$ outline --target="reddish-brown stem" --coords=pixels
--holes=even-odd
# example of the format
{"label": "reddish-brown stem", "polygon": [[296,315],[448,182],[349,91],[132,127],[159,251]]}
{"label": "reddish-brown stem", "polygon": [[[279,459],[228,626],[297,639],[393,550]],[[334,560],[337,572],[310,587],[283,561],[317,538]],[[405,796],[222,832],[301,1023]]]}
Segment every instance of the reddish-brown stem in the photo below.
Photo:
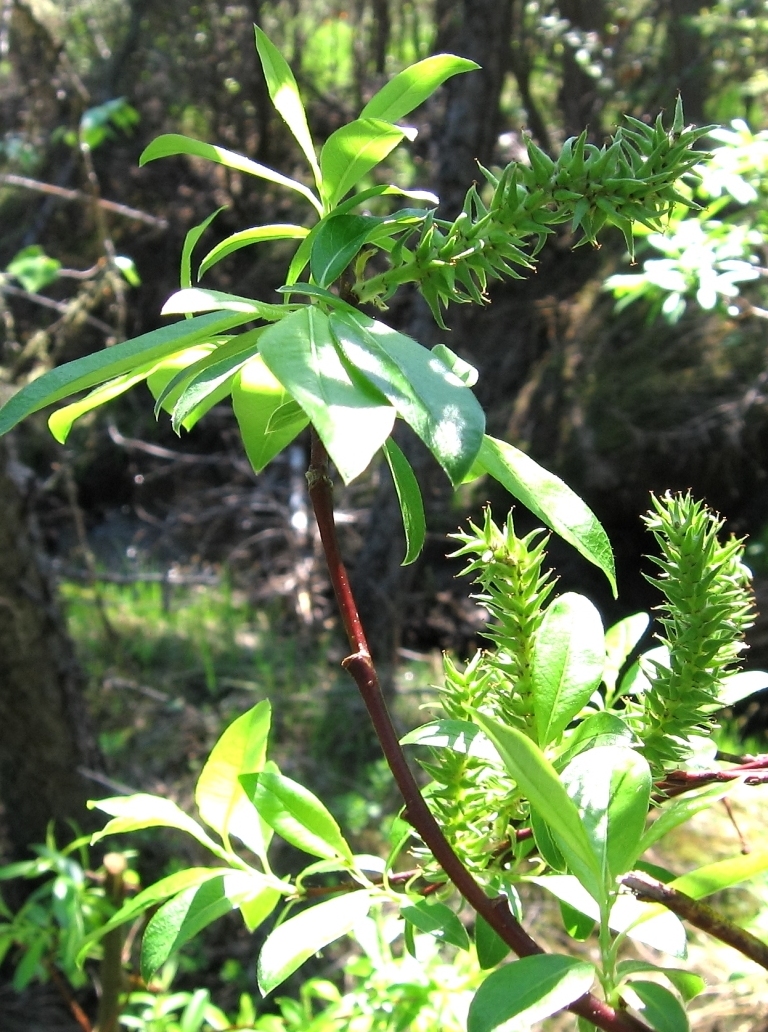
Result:
{"label": "reddish-brown stem", "polygon": [[[387,762],[405,803],[404,816],[417,832],[460,894],[488,923],[519,957],[544,953],[543,949],[514,917],[503,897],[489,898],[452,849],[423,798],[407,762],[386,706],[341,555],[334,522],[332,484],[328,470],[328,457],[324,446],[312,427],[311,458],[307,476],[309,491],[337,603],[352,652],[342,664],[354,679],[365,703]],[[567,1008],[607,1032],[649,1032],[647,1025],[625,1012],[618,1011],[591,994],[585,994]]]}
{"label": "reddish-brown stem", "polygon": [[730,946],[768,970],[768,945],[753,935],[724,918],[709,906],[643,873],[635,871],[623,877],[622,882],[640,900],[661,904],[689,923]]}

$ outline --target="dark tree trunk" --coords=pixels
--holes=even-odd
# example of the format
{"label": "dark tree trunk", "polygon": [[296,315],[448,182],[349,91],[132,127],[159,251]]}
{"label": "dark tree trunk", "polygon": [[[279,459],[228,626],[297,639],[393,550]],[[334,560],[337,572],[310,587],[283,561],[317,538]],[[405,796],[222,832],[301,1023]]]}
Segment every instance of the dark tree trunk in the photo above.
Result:
{"label": "dark tree trunk", "polygon": [[28,844],[44,840],[48,822],[74,819],[81,827],[90,823],[85,804],[90,785],[79,769],[100,767],[100,759],[89,730],[82,692],[82,676],[56,602],[55,592],[39,548],[29,502],[30,475],[9,457],[5,444],[0,444],[0,797],[2,801],[4,832],[10,851],[16,858],[24,855]]}

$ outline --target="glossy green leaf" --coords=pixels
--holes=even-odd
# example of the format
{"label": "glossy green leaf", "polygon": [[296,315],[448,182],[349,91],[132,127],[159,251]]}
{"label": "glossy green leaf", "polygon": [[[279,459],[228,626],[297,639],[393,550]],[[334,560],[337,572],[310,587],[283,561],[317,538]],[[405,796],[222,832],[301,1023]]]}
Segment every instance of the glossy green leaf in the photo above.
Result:
{"label": "glossy green leaf", "polygon": [[37,378],[17,392],[0,410],[0,434],[4,434],[28,415],[62,399],[164,358],[181,349],[224,332],[253,318],[249,314],[218,311],[163,327],[58,367]]}
{"label": "glossy green leaf", "polygon": [[302,407],[315,428],[346,484],[365,470],[392,430],[396,413],[381,395],[360,378],[352,379],[337,351],[330,331],[328,317],[315,307],[304,307],[265,331],[260,344],[260,351],[266,365]]}
{"label": "glossy green leaf", "polygon": [[614,713],[603,710],[591,714],[581,721],[563,742],[563,751],[558,755],[555,765],[559,771],[578,754],[600,746],[623,745],[629,746],[637,743],[636,738],[626,722]]}
{"label": "glossy green leaf", "polygon": [[[345,311],[352,314],[357,314],[357,310],[339,296],[330,290],[313,283],[303,282],[280,287],[277,291],[291,297],[296,294],[318,299],[332,310]],[[327,310],[323,305],[323,311]]]}
{"label": "glossy green leaf", "polygon": [[88,807],[109,814],[112,818],[102,830],[94,834],[91,839],[92,845],[109,835],[129,832],[151,827],[167,827],[181,830],[189,834],[211,851],[220,856],[226,856],[226,852],[211,839],[197,822],[177,806],[172,800],[148,794],[134,794],[136,795],[113,797],[89,802]]}
{"label": "glossy green leaf", "polygon": [[295,78],[286,60],[258,26],[254,26],[256,46],[262,65],[270,97],[275,108],[283,119],[301,148],[311,167],[318,189],[321,185],[321,175],[304,107]]}
{"label": "glossy green leaf", "polygon": [[275,928],[266,939],[258,960],[257,975],[259,987],[264,996],[283,982],[310,957],[332,942],[351,931],[357,922],[367,915],[372,900],[368,892],[356,891],[323,902],[311,907]]}
{"label": "glossy green leaf", "polygon": [[486,970],[495,967],[510,954],[511,949],[479,913],[475,920],[474,937],[478,961],[481,969]]}
{"label": "glossy green leaf", "polygon": [[438,344],[431,349],[432,353],[442,361],[462,382],[466,386],[471,388],[477,383],[479,375],[478,370],[468,362],[458,356],[449,348],[443,344]]}
{"label": "glossy green leaf", "polygon": [[383,450],[390,469],[398,498],[406,541],[406,554],[401,565],[409,565],[417,559],[423,547],[426,535],[426,523],[422,498],[417,479],[407,459],[395,442],[391,438],[385,442]]}
{"label": "glossy green leaf", "polygon": [[261,885],[267,880],[256,872],[231,871],[197,886],[191,887],[181,892],[164,904],[153,916],[146,927],[142,940],[140,967],[142,977],[147,984],[169,957],[211,923],[238,906],[240,901],[255,893],[257,885]]}
{"label": "glossy green leaf", "polygon": [[192,288],[192,270],[191,263],[193,250],[207,228],[220,212],[226,208],[222,206],[215,211],[199,224],[187,232],[182,249],[180,264],[180,289]]}
{"label": "glossy green leaf", "polygon": [[278,321],[290,313],[291,309],[287,306],[270,304],[249,298],[200,287],[193,287],[180,290],[170,296],[161,310],[161,314],[166,315],[203,312],[213,310],[239,312],[250,315],[250,319],[262,319],[269,322]]}
{"label": "glossy green leaf", "polygon": [[336,821],[321,801],[305,787],[281,774],[265,772],[259,775],[253,801],[259,813],[270,826],[287,841],[308,853],[327,859],[341,858],[353,864],[353,854],[342,834]]}
{"label": "glossy green leaf", "polygon": [[183,154],[210,160],[239,172],[243,172],[285,187],[301,194],[322,214],[322,204],[310,189],[297,181],[283,175],[244,156],[221,147],[208,144],[177,134],[166,134],[158,137],[144,150],[139,160],[140,166],[159,158]]}
{"label": "glossy green leaf", "polygon": [[419,930],[433,936],[439,941],[444,942],[465,950],[469,950],[470,940],[465,928],[453,910],[441,901],[429,902],[425,900],[421,900],[412,905],[401,907],[401,916]]}
{"label": "glossy green leaf", "polygon": [[620,961],[617,967],[617,974],[623,979],[634,973],[641,973],[655,972],[667,978],[680,994],[686,1002],[694,998],[706,989],[706,982],[704,978],[690,971],[679,968],[674,968],[667,966],[661,967],[645,961],[632,960]]}
{"label": "glossy green leaf", "polygon": [[171,408],[173,429],[178,433],[180,425],[189,430],[212,407],[231,393],[235,376],[246,363],[257,353],[259,338],[264,328],[258,328],[235,337],[187,369],[186,374],[179,385],[180,391],[175,402],[168,398],[167,403]]}
{"label": "glossy green leaf", "polygon": [[259,473],[278,454],[284,449],[309,422],[303,410],[290,409],[291,417],[281,422],[279,426],[273,423],[273,418],[294,400],[266,366],[261,355],[256,355],[247,362],[235,377],[231,390],[233,407],[247,455],[255,472]]}
{"label": "glossy green leaf", "polygon": [[550,826],[538,810],[534,808],[530,814],[530,824],[537,850],[542,858],[549,866],[554,871],[563,873],[567,872],[568,866],[564,856],[553,836]]}
{"label": "glossy green leaf", "polygon": [[585,915],[565,902],[560,900],[559,905],[564,928],[569,936],[577,941],[585,941],[593,934],[596,924],[595,920]]}
{"label": "glossy green leaf", "polygon": [[650,621],[648,614],[642,612],[628,616],[610,627],[605,634],[606,659],[603,674],[603,680],[611,694],[615,691],[618,676],[625,662],[646,631]]}
{"label": "glossy green leaf", "polygon": [[366,118],[353,121],[339,128],[328,139],[321,150],[320,163],[322,175],[322,195],[328,210],[332,209],[364,176],[381,162],[407,135],[404,130],[380,119]]}
{"label": "glossy green leaf", "polygon": [[382,119],[391,122],[397,121],[412,111],[430,97],[441,84],[454,75],[479,69],[481,67],[473,61],[447,54],[441,54],[429,57],[410,66],[399,73],[375,94],[362,110],[361,117]]}
{"label": "glossy green leaf", "polygon": [[91,944],[121,925],[134,920],[148,909],[181,892],[197,887],[210,880],[221,878],[224,869],[219,868],[188,868],[168,876],[149,886],[134,897],[129,899],[106,923],[87,936],[78,956],[78,962],[82,961],[86,955]]}
{"label": "glossy green leaf", "polygon": [[85,414],[121,395],[138,383],[144,381],[155,366],[155,362],[140,367],[132,373],[125,374],[97,387],[79,401],[59,409],[52,413],[48,420],[48,426],[53,436],[59,443],[64,444],[75,421]]}
{"label": "glossy green leaf", "polygon": [[722,680],[718,694],[718,700],[724,707],[733,705],[754,694],[768,688],[768,672],[756,670],[754,671],[741,671],[728,675]]}
{"label": "glossy green leaf", "polygon": [[424,442],[445,470],[454,485],[461,483],[481,447],[486,418],[474,395],[440,359],[412,339],[367,316],[334,312],[330,317],[331,330],[347,360],[384,396]]}
{"label": "glossy green leaf", "polygon": [[217,348],[215,343],[206,343],[187,348],[172,355],[155,365],[147,378],[147,385],[155,400],[155,414],[158,415],[162,409],[172,412],[184,388],[187,377],[193,376],[195,367],[215,355]]}
{"label": "glossy green leaf", "polygon": [[313,278],[320,287],[328,287],[338,279],[369,237],[372,230],[381,223],[382,219],[364,215],[344,214],[334,215],[323,220],[317,228],[311,251],[310,266]]}
{"label": "glossy green leaf", "polygon": [[284,894],[271,884],[264,884],[260,890],[240,903],[239,908],[245,924],[249,932],[253,932],[257,928],[272,914]]}
{"label": "glossy green leaf", "polygon": [[768,850],[760,850],[737,856],[706,865],[677,878],[670,883],[670,887],[696,900],[701,899],[721,890],[748,880],[768,870]]}
{"label": "glossy green leaf", "polygon": [[570,957],[553,954],[540,954],[519,959],[502,967],[488,976],[477,991],[470,1005],[467,1021],[467,1032],[489,1032],[501,1026],[508,1032],[526,1032],[537,1022],[561,1010],[590,990],[595,976],[595,970],[592,964]]}
{"label": "glossy green leaf", "polygon": [[562,772],[561,779],[570,797],[576,805],[593,849],[600,860],[608,889],[618,875],[630,869],[637,859],[649,806],[652,781],[649,765],[640,753],[625,746],[602,746],[580,753]]}
{"label": "glossy green leaf", "polygon": [[601,618],[596,608],[585,596],[570,592],[557,597],[548,607],[536,636],[531,666],[531,679],[538,740],[542,748],[557,739],[590,698],[602,679],[605,657],[604,634]]}
{"label": "glossy green leaf", "polygon": [[240,249],[261,242],[285,239],[296,239],[303,240],[310,233],[308,228],[290,224],[271,224],[252,228],[235,233],[227,237],[208,252],[201,262],[197,276],[202,278],[203,274],[220,261],[231,254]]}
{"label": "glossy green leaf", "polygon": [[601,898],[604,890],[600,861],[593,849],[574,803],[568,795],[554,768],[533,741],[516,729],[507,727],[475,710],[472,716],[496,747],[508,771],[532,806],[547,823],[553,838],[572,870],[596,898]]}
{"label": "glossy green leaf", "polygon": [[498,763],[499,755],[495,747],[473,722],[450,719],[440,719],[421,726],[407,733],[400,741],[401,745],[426,745],[435,748],[448,748],[458,753],[480,757]]}
{"label": "glossy green leaf", "polygon": [[258,815],[238,779],[240,774],[262,772],[266,759],[267,740],[271,721],[271,709],[268,700],[263,700],[228,726],[214,746],[199,776],[195,791],[195,801],[202,819],[226,841],[230,835],[235,835],[258,856],[264,859],[269,842],[265,842]]}
{"label": "glossy green leaf", "polygon": [[644,1020],[657,1032],[690,1032],[690,1026],[684,1008],[676,996],[669,990],[655,982],[632,980],[630,989],[639,997],[642,1004],[642,1009],[638,1008],[639,1012]]}
{"label": "glossy green leaf", "polygon": [[644,834],[640,844],[640,855],[648,849],[674,828],[691,819],[696,813],[708,808],[715,802],[723,798],[742,782],[736,779],[732,782],[711,784],[672,799],[663,804],[656,812],[657,816]]}
{"label": "glossy green leaf", "polygon": [[564,482],[540,466],[522,451],[504,442],[485,435],[474,469],[470,475],[472,479],[484,472],[488,473],[562,538],[606,574],[615,596],[616,592],[615,568],[612,551],[606,533],[590,509]]}

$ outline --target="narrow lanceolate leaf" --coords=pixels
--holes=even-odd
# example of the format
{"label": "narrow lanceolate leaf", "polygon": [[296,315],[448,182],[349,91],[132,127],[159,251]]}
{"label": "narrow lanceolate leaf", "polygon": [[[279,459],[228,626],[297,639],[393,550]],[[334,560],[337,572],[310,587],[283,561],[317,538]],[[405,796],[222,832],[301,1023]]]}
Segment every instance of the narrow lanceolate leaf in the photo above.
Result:
{"label": "narrow lanceolate leaf", "polygon": [[256,45],[264,73],[270,97],[274,106],[283,119],[301,148],[311,167],[318,190],[321,186],[321,175],[303,104],[295,78],[284,57],[258,26],[254,26]]}
{"label": "narrow lanceolate leaf", "polygon": [[646,961],[627,960],[619,962],[617,966],[617,972],[622,980],[629,975],[641,972],[654,972],[667,978],[678,991],[686,1002],[694,998],[706,989],[706,982],[701,976],[681,968],[661,967]]}
{"label": "narrow lanceolate leaf", "polygon": [[393,122],[398,120],[408,114],[430,97],[441,84],[452,76],[481,68],[476,62],[447,54],[442,54],[429,57],[407,68],[398,74],[373,96],[361,113],[361,118],[375,118]]}
{"label": "narrow lanceolate leaf", "polygon": [[426,533],[426,524],[422,497],[417,480],[410,464],[396,443],[391,438],[384,443],[384,452],[391,471],[400,507],[406,541],[406,554],[402,564],[404,566],[414,562],[422,550]]}
{"label": "narrow lanceolate leaf", "polygon": [[768,870],[768,850],[760,850],[755,852],[737,856],[701,867],[672,881],[668,886],[697,900],[721,890],[748,880]]}
{"label": "narrow lanceolate leaf", "polygon": [[595,970],[592,964],[570,957],[553,954],[543,954],[523,958],[506,965],[488,976],[477,991],[470,1005],[467,1022],[467,1032],[491,1032],[500,1026],[517,1030],[530,1029],[537,1022],[563,1009],[590,990],[595,976]]}
{"label": "narrow lanceolate leaf", "polygon": [[222,867],[216,868],[189,868],[172,874],[148,887],[133,898],[128,900],[106,923],[87,936],[78,957],[78,963],[85,956],[90,945],[120,925],[134,920],[148,909],[181,892],[199,886],[205,882],[222,876]]}
{"label": "narrow lanceolate leaf", "polygon": [[419,930],[432,935],[438,940],[465,950],[469,949],[469,937],[465,928],[454,911],[444,903],[438,902],[431,903],[425,900],[421,900],[414,904],[401,907],[401,916]]}
{"label": "narrow lanceolate leaf", "polygon": [[407,134],[404,130],[380,119],[366,118],[351,122],[332,133],[322,148],[320,159],[322,178],[322,195],[328,210],[332,209],[364,176],[381,162],[402,140]]}
{"label": "narrow lanceolate leaf", "polygon": [[516,729],[505,726],[476,710],[472,716],[496,747],[507,769],[521,791],[548,826],[553,839],[565,858],[570,868],[593,896],[599,899],[604,897],[603,875],[600,861],[591,844],[580,818],[577,807],[568,795],[554,768],[533,741]]}
{"label": "narrow lanceolate leaf", "polygon": [[640,844],[640,855],[675,828],[691,819],[697,813],[708,808],[731,792],[742,782],[738,778],[730,782],[709,785],[668,801],[658,809],[656,818],[645,833]]}
{"label": "narrow lanceolate leaf", "polygon": [[262,772],[266,759],[266,751],[271,719],[271,709],[268,701],[264,700],[237,719],[224,731],[211,752],[199,776],[195,791],[195,801],[202,819],[226,841],[230,835],[235,835],[262,859],[266,849],[258,815],[238,779],[240,774]]}
{"label": "narrow lanceolate leaf", "polygon": [[364,471],[391,432],[396,413],[383,396],[360,377],[353,382],[335,347],[327,316],[316,308],[304,307],[277,324],[268,328],[261,339],[260,352],[267,366],[301,406],[311,421],[346,484]]}
{"label": "narrow lanceolate leaf", "polygon": [[170,956],[211,923],[238,906],[240,902],[255,894],[268,880],[257,872],[230,871],[195,887],[191,887],[181,892],[162,906],[151,918],[143,935],[140,962],[142,978],[148,984],[154,975]]}
{"label": "narrow lanceolate leaf", "polygon": [[547,609],[536,637],[531,668],[534,708],[539,745],[543,748],[558,737],[590,698],[602,679],[605,656],[604,634],[600,616],[594,605],[585,597],[576,593],[565,593],[556,599]]}
{"label": "narrow lanceolate leaf", "polygon": [[263,328],[258,328],[235,337],[189,369],[181,384],[177,399],[171,407],[173,429],[178,433],[181,426],[188,430],[214,405],[230,394],[235,376],[242,367],[257,353],[259,337]]}
{"label": "narrow lanceolate leaf", "polygon": [[104,828],[92,836],[91,842],[94,843],[109,835],[144,829],[151,827],[167,827],[185,831],[217,855],[226,855],[225,851],[212,840],[198,823],[170,800],[149,794],[136,794],[131,796],[113,797],[96,801],[89,801],[88,806],[109,814],[112,818]]}
{"label": "narrow lanceolate leaf", "polygon": [[741,671],[726,676],[722,679],[718,696],[718,700],[723,707],[730,706],[758,692],[768,688],[768,671]]}
{"label": "narrow lanceolate leaf", "polygon": [[476,916],[475,922],[474,937],[478,961],[481,969],[486,970],[497,966],[510,952],[510,948],[480,914]]}
{"label": "narrow lanceolate leaf", "polygon": [[193,313],[217,310],[250,313],[252,319],[262,319],[266,321],[277,321],[289,314],[292,309],[286,306],[269,304],[257,300],[199,287],[194,287],[180,290],[169,297],[161,311],[162,315]]}
{"label": "narrow lanceolate leaf", "polygon": [[472,473],[473,478],[486,471],[554,531],[606,574],[615,596],[616,592],[615,570],[612,550],[605,531],[589,508],[565,483],[539,465],[522,451],[502,441],[486,436],[483,441],[478,458]]}
{"label": "narrow lanceolate leaf", "polygon": [[133,372],[114,379],[96,388],[79,401],[57,410],[49,417],[48,426],[55,439],[60,443],[65,443],[74,422],[85,414],[121,395],[138,383],[146,379],[156,364],[152,363],[140,367]]}
{"label": "narrow lanceolate leaf", "polygon": [[607,746],[591,749],[578,755],[562,772],[561,779],[570,797],[576,805],[593,849],[600,859],[607,889],[612,886],[617,876],[632,868],[639,855],[639,847],[648,811],[652,782],[649,764],[637,751],[625,746]]}
{"label": "narrow lanceolate leaf", "polygon": [[350,214],[333,215],[326,218],[316,227],[311,254],[310,265],[313,278],[320,287],[328,287],[337,280],[375,229],[386,220],[370,216]]}
{"label": "narrow lanceolate leaf", "polygon": [[[268,369],[260,355],[256,355],[249,360],[235,377],[231,388],[233,407],[247,455],[255,472],[259,473],[278,454],[284,449],[309,422],[305,413],[295,402],[283,386]],[[282,413],[285,417],[278,420]]]}
{"label": "narrow lanceolate leaf", "polygon": [[5,433],[28,415],[62,399],[153,362],[157,362],[180,349],[224,332],[253,318],[253,314],[217,311],[161,328],[66,364],[44,374],[21,389],[0,410],[0,435]]}
{"label": "narrow lanceolate leaf", "polygon": [[147,378],[147,385],[155,401],[155,416],[159,416],[161,410],[172,412],[175,404],[182,392],[188,376],[194,375],[193,370],[202,362],[212,357],[217,350],[216,343],[208,343],[186,348],[156,364]]}
{"label": "narrow lanceolate leaf", "polygon": [[304,851],[325,859],[341,858],[353,864],[352,852],[332,815],[317,797],[302,785],[280,774],[266,771],[259,775],[253,802],[261,816],[282,837]]}
{"label": "narrow lanceolate leaf", "polygon": [[330,316],[331,329],[345,358],[384,396],[424,442],[444,469],[454,485],[461,483],[476,457],[483,441],[485,416],[472,391],[435,355],[413,340],[380,322],[359,314],[335,312]]}
{"label": "narrow lanceolate leaf", "polygon": [[184,154],[211,160],[231,169],[249,174],[295,191],[301,194],[322,214],[322,206],[319,200],[310,189],[297,181],[285,176],[242,155],[224,148],[208,144],[177,134],[165,134],[155,139],[143,152],[139,160],[140,166],[159,158]]}
{"label": "narrow lanceolate leaf", "polygon": [[676,996],[669,990],[655,982],[633,980],[628,987],[641,1001],[637,1008],[643,1018],[657,1032],[689,1032],[690,1026],[684,1008]]}
{"label": "narrow lanceolate leaf", "polygon": [[606,661],[603,673],[603,680],[611,694],[615,691],[618,676],[625,662],[647,629],[650,621],[648,614],[640,612],[629,616],[619,621],[607,630],[605,636]]}
{"label": "narrow lanceolate leaf", "polygon": [[203,259],[197,276],[202,277],[206,271],[223,259],[241,248],[261,242],[285,239],[303,239],[310,233],[307,228],[290,224],[272,224],[252,228],[232,234],[209,251]]}
{"label": "narrow lanceolate leaf", "polygon": [[224,209],[223,205],[215,211],[202,222],[188,231],[183,245],[180,264],[180,289],[192,288],[192,275],[191,260],[194,249],[204,232],[219,213]]}
{"label": "narrow lanceolate leaf", "polygon": [[355,924],[367,915],[371,904],[371,897],[367,891],[357,891],[331,899],[311,907],[275,928],[267,938],[259,956],[257,971],[258,985],[264,996],[283,982],[310,957],[332,942],[351,931]]}

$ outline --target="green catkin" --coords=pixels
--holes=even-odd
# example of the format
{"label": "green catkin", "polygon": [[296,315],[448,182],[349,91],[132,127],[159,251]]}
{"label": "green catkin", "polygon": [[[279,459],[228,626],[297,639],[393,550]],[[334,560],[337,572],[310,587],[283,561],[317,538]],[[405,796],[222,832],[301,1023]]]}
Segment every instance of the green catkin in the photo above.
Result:
{"label": "green catkin", "polygon": [[713,713],[720,709],[719,694],[724,677],[735,672],[744,646],[744,632],[753,624],[754,608],[750,587],[751,573],[743,562],[744,541],[731,536],[724,544],[717,539],[724,521],[689,495],[667,493],[662,499],[652,497],[652,508],[644,520],[659,546],[661,557],[650,557],[662,572],[656,577],[647,577],[666,597],[658,609],[662,631],[656,636],[669,652],[669,665],[655,661],[651,677],[651,689],[642,695],[639,720],[634,721],[644,754],[656,773],[683,764],[693,751],[696,737],[710,734]]}

